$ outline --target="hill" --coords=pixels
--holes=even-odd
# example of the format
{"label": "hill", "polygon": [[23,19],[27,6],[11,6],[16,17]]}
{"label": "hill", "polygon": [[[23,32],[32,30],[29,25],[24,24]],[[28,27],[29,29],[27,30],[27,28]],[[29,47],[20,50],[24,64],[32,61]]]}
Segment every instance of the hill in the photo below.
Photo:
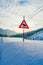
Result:
{"label": "hill", "polygon": [[32,36],[28,36],[27,39],[34,40],[43,40],[43,28],[37,30],[36,31]]}
{"label": "hill", "polygon": [[16,32],[6,29],[4,29],[0,28],[0,36],[3,36],[1,37],[6,36],[4,37],[14,35],[16,34]]}
{"label": "hill", "polygon": [[[36,40],[43,40],[43,28],[42,28],[32,31],[25,33],[24,32],[24,37],[25,39]],[[19,37],[19,38],[23,37],[23,34],[19,34],[10,36],[11,37]]]}

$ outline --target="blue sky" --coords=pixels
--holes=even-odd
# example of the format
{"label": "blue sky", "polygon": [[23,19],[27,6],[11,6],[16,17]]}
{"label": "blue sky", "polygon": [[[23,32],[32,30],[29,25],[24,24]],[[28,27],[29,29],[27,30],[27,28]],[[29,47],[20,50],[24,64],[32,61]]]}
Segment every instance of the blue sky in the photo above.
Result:
{"label": "blue sky", "polygon": [[[43,27],[43,0],[0,0],[0,28],[9,29],[16,31],[16,32],[21,32],[23,30],[18,28],[19,24],[22,22],[23,19],[22,18],[23,18],[23,16],[25,16],[27,24],[29,25],[30,28],[29,30],[34,30],[34,29],[40,28],[40,27]],[[35,15],[35,16],[34,15]],[[33,16],[34,16],[34,17]],[[33,18],[32,18],[33,17]],[[13,26],[12,26],[13,25]]]}

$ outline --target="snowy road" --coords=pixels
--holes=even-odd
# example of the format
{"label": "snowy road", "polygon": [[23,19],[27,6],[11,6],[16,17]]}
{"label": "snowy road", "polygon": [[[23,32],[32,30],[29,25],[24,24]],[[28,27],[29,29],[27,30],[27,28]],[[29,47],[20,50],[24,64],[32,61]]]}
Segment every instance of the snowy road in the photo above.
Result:
{"label": "snowy road", "polygon": [[19,39],[11,38],[2,38],[4,39],[0,38],[0,44],[1,52],[1,56],[0,65],[43,65],[43,41],[37,41],[29,40],[25,40],[25,42],[23,44],[22,39],[17,38]]}

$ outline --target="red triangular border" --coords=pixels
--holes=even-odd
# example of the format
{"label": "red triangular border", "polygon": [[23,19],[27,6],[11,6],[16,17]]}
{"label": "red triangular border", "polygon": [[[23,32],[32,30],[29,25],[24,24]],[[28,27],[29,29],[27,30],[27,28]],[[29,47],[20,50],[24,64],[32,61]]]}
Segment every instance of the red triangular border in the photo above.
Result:
{"label": "red triangular border", "polygon": [[[25,20],[26,19],[24,19],[19,26],[19,28],[23,28],[29,29],[29,28]],[[23,22],[24,23],[27,25],[24,27],[22,26]]]}

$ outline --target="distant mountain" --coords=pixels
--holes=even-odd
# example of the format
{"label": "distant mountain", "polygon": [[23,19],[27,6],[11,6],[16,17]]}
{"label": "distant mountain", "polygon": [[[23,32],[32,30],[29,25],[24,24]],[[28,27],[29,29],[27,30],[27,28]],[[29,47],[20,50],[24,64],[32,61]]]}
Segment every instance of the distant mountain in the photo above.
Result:
{"label": "distant mountain", "polygon": [[[36,40],[43,40],[43,28],[42,28],[32,31],[25,33],[24,32],[24,37],[25,39]],[[13,35],[10,37],[19,37],[19,38],[23,37],[23,34],[16,34],[18,35]]]}
{"label": "distant mountain", "polygon": [[17,34],[16,32],[6,29],[7,30],[0,28],[0,36],[9,36]]}
{"label": "distant mountain", "polygon": [[19,37],[19,38],[23,37],[23,34],[21,33],[18,34],[9,36],[12,37]]}

